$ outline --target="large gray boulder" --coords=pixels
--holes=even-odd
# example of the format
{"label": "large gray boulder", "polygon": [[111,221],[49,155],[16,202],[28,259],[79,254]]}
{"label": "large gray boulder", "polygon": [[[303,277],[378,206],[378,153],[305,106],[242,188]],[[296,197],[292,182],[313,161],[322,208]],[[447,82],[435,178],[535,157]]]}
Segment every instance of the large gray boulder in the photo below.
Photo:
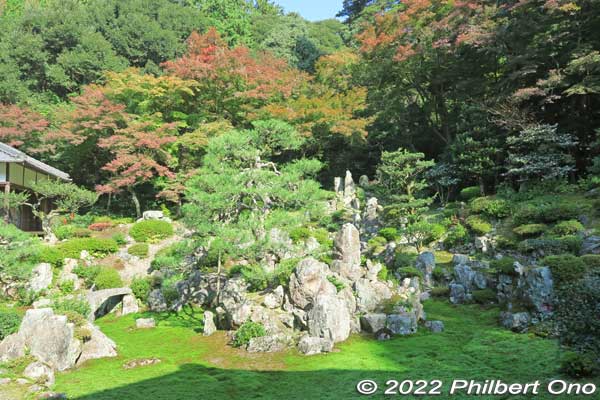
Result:
{"label": "large gray boulder", "polygon": [[360,233],[354,224],[347,223],[344,224],[334,240],[334,253],[335,259],[332,264],[332,270],[341,276],[351,281],[355,281],[363,276],[365,272],[361,265],[361,254]]}
{"label": "large gray boulder", "polygon": [[36,361],[28,365],[23,372],[23,376],[39,383],[42,383],[49,386],[53,385],[55,382],[55,375],[53,370],[48,366],[38,361]]}
{"label": "large gray boulder", "polygon": [[292,343],[291,336],[281,333],[279,334],[269,335],[261,337],[252,338],[249,343],[246,349],[249,352],[265,352],[269,353],[282,351],[288,348]]}
{"label": "large gray boulder", "polygon": [[154,318],[138,318],[140,319],[136,319],[136,328],[141,329],[148,329],[155,328],[156,326],[156,322]]}
{"label": "large gray boulder", "polygon": [[553,307],[553,282],[551,272],[548,267],[538,267],[530,270],[524,276],[525,285],[524,296],[525,300],[534,307],[537,312],[544,315],[551,314]]}
{"label": "large gray boulder", "polygon": [[374,333],[386,327],[387,315],[383,313],[369,313],[360,317],[360,321],[362,330],[369,333]]}
{"label": "large gray boulder", "polygon": [[136,313],[139,311],[139,307],[135,296],[131,294],[132,295],[127,295],[123,296],[122,301],[122,316],[126,315]]}
{"label": "large gray boulder", "polygon": [[167,311],[168,307],[165,297],[160,289],[154,289],[149,293],[147,301],[150,311],[157,312],[163,312]]}
{"label": "large gray boulder", "polygon": [[425,321],[424,326],[432,332],[435,333],[440,333],[444,331],[445,327],[443,321],[435,320],[433,321]]}
{"label": "large gray boulder", "polygon": [[374,310],[386,300],[391,298],[393,294],[389,287],[384,283],[380,281],[371,281],[362,278],[355,281],[354,288],[356,295],[356,301],[358,310],[362,312],[369,312]]}
{"label": "large gray boulder", "polygon": [[27,311],[21,325],[19,332],[23,339],[25,346],[30,350],[30,354],[54,369],[62,371],[73,367],[81,352],[81,342],[75,338],[74,331],[74,325],[68,322],[66,316],[60,315],[54,315],[51,309],[33,309]]}
{"label": "large gray boulder", "polygon": [[417,319],[414,313],[404,313],[402,314],[391,314],[387,316],[386,323],[386,328],[395,334],[404,335],[408,335],[416,333],[418,327],[417,323]]}
{"label": "large gray boulder", "polygon": [[341,299],[334,295],[328,294],[318,296],[312,308],[308,313],[308,329],[311,336],[319,337],[328,339],[334,342],[340,342],[345,340],[349,337],[351,329],[351,317],[346,307],[346,303]]}
{"label": "large gray boulder", "polygon": [[271,292],[266,294],[263,303],[267,308],[275,309],[273,308],[279,308],[283,305],[284,297],[284,288],[280,285]]}
{"label": "large gray boulder", "polygon": [[78,359],[76,364],[78,366],[89,360],[110,357],[116,357],[117,353],[116,349],[117,347],[116,343],[106,336],[99,328],[89,322],[86,327],[91,333],[90,339],[83,343],[81,354]]}
{"label": "large gray boulder", "polygon": [[29,282],[29,289],[35,292],[39,292],[48,288],[52,283],[53,275],[52,270],[52,266],[47,263],[41,263],[36,266],[32,271],[32,277]]}
{"label": "large gray boulder", "polygon": [[531,317],[529,313],[525,312],[512,313],[510,312],[502,312],[500,315],[500,321],[502,326],[515,332],[522,333],[527,331],[529,326],[531,322]]}
{"label": "large gray boulder", "polygon": [[4,339],[0,344],[0,362],[7,362],[17,358],[23,357],[25,354],[25,344],[22,336],[17,333],[14,333],[4,338]]}
{"label": "large gray boulder", "polygon": [[331,340],[319,337],[304,336],[300,340],[298,344],[298,350],[302,353],[306,355],[313,355],[332,351],[334,344]]}
{"label": "large gray boulder", "polygon": [[321,295],[335,295],[337,291],[334,285],[328,281],[327,277],[330,271],[327,265],[318,261],[313,258],[306,258],[299,263],[293,275],[291,276],[289,286],[290,294],[290,298],[293,304],[303,309],[315,301],[316,298]]}
{"label": "large gray boulder", "polygon": [[426,288],[431,288],[433,285],[432,274],[434,269],[436,265],[435,256],[432,252],[427,251],[422,253],[418,256],[415,264],[416,268],[422,272],[423,276],[423,283]]}

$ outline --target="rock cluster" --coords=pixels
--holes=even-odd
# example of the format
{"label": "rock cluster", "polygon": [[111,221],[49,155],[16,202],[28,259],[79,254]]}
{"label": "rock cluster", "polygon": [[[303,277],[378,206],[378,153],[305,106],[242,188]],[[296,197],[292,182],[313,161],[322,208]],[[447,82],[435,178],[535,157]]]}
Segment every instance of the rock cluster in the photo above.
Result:
{"label": "rock cluster", "polygon": [[205,313],[204,335],[211,335],[217,328],[234,331],[247,321],[263,324],[266,336],[251,339],[246,349],[251,352],[274,352],[296,345],[301,352],[308,355],[331,351],[335,343],[346,340],[351,333],[363,331],[373,334],[382,329],[388,329],[391,334],[405,335],[417,332],[418,321],[425,318],[420,300],[421,293],[418,279],[406,279],[400,284],[380,281],[377,276],[382,267],[379,263],[367,262],[366,266],[361,265],[361,234],[354,224],[348,223],[342,226],[334,241],[334,259],[330,266],[312,257],[306,257],[300,260],[290,278],[287,287],[278,286],[257,295],[248,293],[248,284],[240,277],[228,278],[214,274],[194,273],[188,280],[179,282],[177,286],[180,296],[179,304],[191,302],[216,311]]}
{"label": "rock cluster", "polygon": [[[22,357],[28,353],[37,360],[26,367],[23,374],[26,378],[49,386],[54,383],[54,371],[64,371],[92,359],[117,356],[116,344],[99,330],[96,326],[88,322],[79,328],[69,321],[65,315],[55,315],[52,309],[48,308],[28,309],[17,332],[8,336],[0,343],[0,361],[5,362]],[[77,333],[78,328],[86,333],[84,339],[80,339]]]}
{"label": "rock cluster", "polygon": [[459,304],[471,301],[473,291],[485,289],[488,287],[488,280],[485,274],[485,270],[488,266],[477,261],[473,261],[467,256],[458,254],[454,256],[452,261],[454,265],[453,278],[449,286],[450,290],[450,301],[455,304]]}

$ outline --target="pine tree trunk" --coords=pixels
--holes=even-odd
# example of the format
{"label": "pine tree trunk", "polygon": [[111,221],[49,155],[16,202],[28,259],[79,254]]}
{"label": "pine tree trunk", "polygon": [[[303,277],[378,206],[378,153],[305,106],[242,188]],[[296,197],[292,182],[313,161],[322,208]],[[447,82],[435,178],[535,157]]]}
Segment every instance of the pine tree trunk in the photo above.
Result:
{"label": "pine tree trunk", "polygon": [[137,195],[134,190],[130,188],[129,191],[132,197],[132,200],[135,206],[136,214],[137,219],[141,218],[142,214],[141,213],[141,206],[138,198]]}

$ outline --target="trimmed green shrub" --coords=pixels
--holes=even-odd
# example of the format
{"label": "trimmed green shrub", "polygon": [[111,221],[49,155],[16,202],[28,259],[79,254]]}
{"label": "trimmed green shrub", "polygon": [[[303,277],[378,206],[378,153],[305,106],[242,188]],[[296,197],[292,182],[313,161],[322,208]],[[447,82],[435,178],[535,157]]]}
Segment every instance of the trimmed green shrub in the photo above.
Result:
{"label": "trimmed green shrub", "polygon": [[471,212],[478,214],[483,214],[489,217],[498,219],[505,218],[511,215],[512,209],[511,204],[507,200],[488,197],[480,197],[473,199],[470,203],[470,208]]}
{"label": "trimmed green shrub", "polygon": [[569,347],[573,350],[583,353],[592,353],[597,360],[600,351],[600,336],[594,333],[600,332],[600,319],[597,312],[600,308],[600,277],[592,275],[574,282],[567,282],[558,288],[555,299],[555,319],[561,344]]}
{"label": "trimmed green shrub", "polygon": [[138,242],[156,242],[174,235],[174,230],[172,224],[168,222],[159,220],[145,220],[136,223],[130,228],[129,234]]}
{"label": "trimmed green shrub", "polygon": [[414,266],[418,255],[413,253],[405,253],[399,252],[401,253],[396,253],[394,261],[394,268],[397,269],[410,266]]}
{"label": "trimmed green shrub", "polygon": [[388,241],[395,241],[398,237],[398,230],[395,228],[391,227],[388,227],[381,229],[378,233],[379,236],[383,237]]}
{"label": "trimmed green shrub", "polygon": [[581,238],[574,236],[567,236],[559,238],[545,238],[527,239],[518,244],[518,250],[523,253],[531,253],[536,251],[540,251],[549,255],[558,255],[564,253],[569,253],[578,254],[581,248],[582,242]]}
{"label": "trimmed green shrub", "polygon": [[73,225],[60,225],[52,229],[54,233],[59,240],[65,240],[73,238],[80,238],[89,237],[92,231],[86,228]]}
{"label": "trimmed green shrub", "polygon": [[445,298],[449,297],[450,293],[450,288],[448,287],[435,287],[430,290],[430,294],[432,297],[439,298]]}
{"label": "trimmed green shrub", "polygon": [[[162,249],[156,255],[154,259],[151,263],[151,268],[154,270],[166,270],[179,272],[185,258],[189,254],[193,252],[193,243],[190,241],[184,240]],[[209,267],[213,265],[205,265]]]}
{"label": "trimmed green shrub", "polygon": [[562,372],[574,378],[582,378],[594,376],[598,373],[598,366],[596,362],[597,357],[591,353],[587,352],[582,353],[573,351],[567,351],[562,355],[560,364]]}
{"label": "trimmed green shrub", "polygon": [[118,271],[112,268],[105,267],[100,269],[94,280],[94,284],[98,290],[123,287],[123,283]]}
{"label": "trimmed green shrub", "polygon": [[128,254],[138,257],[143,258],[148,256],[149,250],[149,245],[146,243],[138,243],[134,244],[128,248]]}
{"label": "trimmed green shrub", "polygon": [[60,282],[59,287],[62,293],[66,295],[71,293],[73,292],[75,287],[74,282],[73,280],[67,280]]}
{"label": "trimmed green shrub", "polygon": [[169,277],[163,280],[161,290],[166,301],[170,305],[177,301],[179,298],[179,293],[177,289],[177,283],[183,279],[182,275],[176,274]]}
{"label": "trimmed green shrub", "polygon": [[19,314],[13,311],[0,310],[0,341],[11,334],[16,333],[18,330],[22,319]]}
{"label": "trimmed green shrub", "polygon": [[558,236],[574,235],[584,230],[584,226],[578,221],[573,219],[571,220],[563,221],[558,223],[552,228],[551,233]]}
{"label": "trimmed green shrub", "polygon": [[463,200],[467,201],[481,196],[482,194],[479,186],[470,186],[472,187],[467,187],[462,189],[460,192],[460,198]]}
{"label": "trimmed green shrub", "polygon": [[430,242],[436,241],[442,238],[446,232],[446,229],[444,225],[440,224],[431,224],[430,235],[428,239],[429,243]]}
{"label": "trimmed green shrub", "polygon": [[124,234],[120,232],[116,232],[118,233],[113,234],[111,238],[120,246],[123,246],[127,244],[127,242],[126,238]]}
{"label": "trimmed green shrub", "polygon": [[594,254],[587,254],[580,257],[583,262],[585,265],[587,270],[591,272],[600,273],[600,255]]}
{"label": "trimmed green shrub", "polygon": [[502,235],[498,235],[496,239],[496,245],[498,249],[511,250],[516,250],[518,247],[518,242],[510,237],[509,237]]}
{"label": "trimmed green shrub", "polygon": [[255,322],[248,321],[243,324],[240,327],[235,333],[234,338],[232,343],[234,347],[242,347],[248,345],[252,338],[262,337],[266,335],[266,331],[264,327],[260,324]]}
{"label": "trimmed green shrub", "polygon": [[387,244],[387,240],[385,237],[381,236],[376,236],[368,240],[367,244],[370,251],[374,251],[386,246]]}
{"label": "trimmed green shrub", "polygon": [[96,277],[99,273],[101,268],[97,266],[90,266],[78,265],[73,269],[73,273],[75,273],[79,278],[83,279],[85,284],[88,288],[92,286]]}
{"label": "trimmed green shrub", "polygon": [[574,282],[584,276],[586,272],[586,266],[583,260],[580,258],[570,254],[564,254],[562,255],[550,256],[543,258],[543,263],[549,267],[551,271],[553,279],[559,286],[570,282]]}
{"label": "trimmed green shrub", "polygon": [[70,312],[76,313],[86,318],[91,311],[89,303],[86,300],[77,298],[67,299],[69,298],[65,298],[53,302],[52,308],[56,314],[66,315]]}
{"label": "trimmed green shrub", "polygon": [[573,235],[569,235],[558,238],[559,243],[561,244],[562,248],[564,248],[566,252],[574,253],[575,254],[579,254],[581,250],[583,242],[583,238]]}
{"label": "trimmed green shrub", "polygon": [[582,214],[588,213],[592,210],[589,205],[571,201],[563,200],[538,200],[527,203],[519,208],[515,211],[514,219],[516,224],[541,223],[553,223],[560,221],[575,219]]}
{"label": "trimmed green shrub", "polygon": [[479,217],[475,216],[469,216],[466,221],[467,226],[477,235],[484,235],[492,231],[492,225],[488,222]]}
{"label": "trimmed green shrub", "polygon": [[503,258],[491,261],[489,266],[497,272],[497,273],[506,275],[515,276],[519,274],[515,271],[514,264],[517,261],[511,257],[503,257]]}
{"label": "trimmed green shrub", "polygon": [[118,245],[113,239],[93,238],[74,238],[58,245],[57,248],[62,254],[63,258],[71,258],[78,259],[82,251],[85,250],[95,257],[104,257],[118,251]]}
{"label": "trimmed green shrub", "polygon": [[63,264],[65,258],[63,252],[57,248],[52,246],[41,246],[38,253],[37,257],[39,262],[49,263],[54,267],[61,267]]}
{"label": "trimmed green shrub", "polygon": [[152,285],[150,279],[146,277],[136,277],[131,281],[130,287],[135,297],[139,299],[144,302],[146,302],[149,294],[152,288]]}
{"label": "trimmed green shrub", "polygon": [[311,230],[307,227],[295,227],[290,231],[289,235],[291,239],[294,243],[299,243],[304,241],[310,237],[311,235]]}
{"label": "trimmed green shrub", "polygon": [[445,240],[444,239],[444,244],[451,246],[456,246],[463,245],[467,243],[469,239],[469,235],[467,230],[464,226],[460,224],[456,224],[451,228],[449,229],[448,234]]}
{"label": "trimmed green shrub", "polygon": [[487,304],[494,303],[496,302],[497,298],[496,294],[494,290],[487,288],[489,289],[475,290],[472,293],[472,295],[473,301],[478,304],[482,304],[483,305]]}
{"label": "trimmed green shrub", "polygon": [[418,277],[422,279],[423,278],[423,274],[420,270],[415,267],[411,266],[407,267],[404,267],[400,268],[399,267],[397,271],[402,278],[407,278]]}
{"label": "trimmed green shrub", "polygon": [[539,236],[545,232],[549,228],[544,224],[524,224],[526,225],[521,225],[513,229],[514,233],[521,237],[528,238]]}

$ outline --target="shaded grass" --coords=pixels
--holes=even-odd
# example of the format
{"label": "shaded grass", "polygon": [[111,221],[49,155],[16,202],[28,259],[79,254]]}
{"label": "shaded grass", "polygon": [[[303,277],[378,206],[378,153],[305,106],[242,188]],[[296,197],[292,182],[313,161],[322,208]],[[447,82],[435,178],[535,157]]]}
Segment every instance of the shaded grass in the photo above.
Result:
{"label": "shaded grass", "polygon": [[[512,333],[496,327],[497,310],[468,306],[456,307],[440,301],[428,301],[426,307],[429,318],[443,320],[447,330],[441,334],[433,334],[423,329],[416,335],[380,342],[358,334],[337,346],[336,352],[307,358],[293,350],[275,354],[253,354],[227,346],[227,336],[222,332],[207,338],[195,332],[193,323],[181,323],[181,316],[161,316],[158,328],[151,330],[135,330],[133,316],[118,318],[110,316],[98,321],[103,331],[119,344],[118,358],[91,361],[78,370],[58,375],[55,389],[78,399],[281,399],[336,399],[359,398],[354,386],[361,379],[373,379],[383,386],[388,379],[439,379],[445,382],[446,392],[452,379],[500,379],[511,382],[524,382],[549,379],[557,375],[558,351],[556,342]],[[126,361],[153,357],[161,359],[159,364],[126,370],[122,366]]]}

